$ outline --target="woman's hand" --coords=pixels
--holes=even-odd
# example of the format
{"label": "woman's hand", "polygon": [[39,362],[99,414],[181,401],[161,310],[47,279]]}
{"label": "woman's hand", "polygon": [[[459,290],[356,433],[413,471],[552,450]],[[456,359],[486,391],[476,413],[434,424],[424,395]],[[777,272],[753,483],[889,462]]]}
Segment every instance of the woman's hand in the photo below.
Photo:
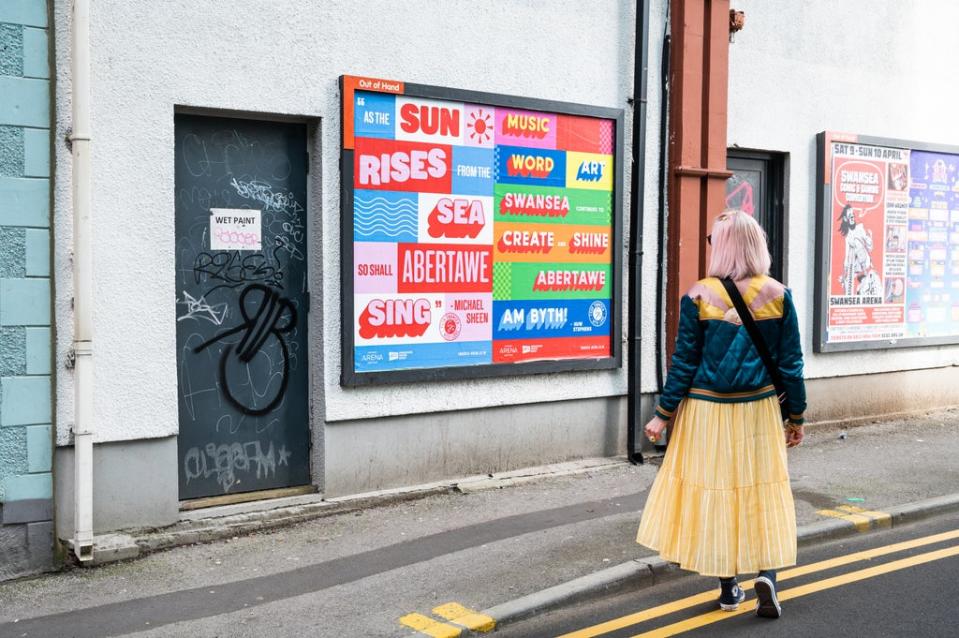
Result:
{"label": "woman's hand", "polygon": [[785,429],[785,437],[786,447],[789,448],[795,447],[801,444],[804,438],[804,427],[801,425],[796,425],[790,424]]}
{"label": "woman's hand", "polygon": [[667,424],[667,422],[658,416],[655,416],[645,425],[644,430],[646,435],[651,441],[655,441],[659,440],[663,430]]}

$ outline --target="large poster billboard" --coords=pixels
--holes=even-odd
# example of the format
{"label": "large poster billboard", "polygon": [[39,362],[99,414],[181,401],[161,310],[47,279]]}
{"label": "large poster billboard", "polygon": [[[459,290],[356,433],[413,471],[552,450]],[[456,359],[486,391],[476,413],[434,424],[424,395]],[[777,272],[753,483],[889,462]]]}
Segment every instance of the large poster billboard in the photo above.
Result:
{"label": "large poster billboard", "polygon": [[959,343],[959,148],[826,131],[819,135],[816,346],[818,352]]}
{"label": "large poster billboard", "polygon": [[621,361],[620,294],[623,111],[344,75],[341,79],[343,126],[341,163],[343,386],[619,367]]}

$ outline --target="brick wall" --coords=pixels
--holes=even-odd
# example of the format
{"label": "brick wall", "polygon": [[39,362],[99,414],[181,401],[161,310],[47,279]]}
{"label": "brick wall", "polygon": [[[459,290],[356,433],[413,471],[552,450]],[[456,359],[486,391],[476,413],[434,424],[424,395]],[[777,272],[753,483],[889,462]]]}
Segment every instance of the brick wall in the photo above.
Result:
{"label": "brick wall", "polygon": [[52,451],[50,223],[50,98],[51,94],[47,0],[1,0],[0,5],[0,201],[0,580],[52,568],[53,561],[52,486]]}

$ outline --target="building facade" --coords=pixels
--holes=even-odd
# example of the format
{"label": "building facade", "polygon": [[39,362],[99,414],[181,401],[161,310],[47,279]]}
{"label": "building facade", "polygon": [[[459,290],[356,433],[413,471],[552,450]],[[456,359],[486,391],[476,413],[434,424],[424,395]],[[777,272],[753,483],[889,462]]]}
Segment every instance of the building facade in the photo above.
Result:
{"label": "building facade", "polygon": [[[726,205],[751,209],[769,231],[776,273],[793,289],[806,342],[810,422],[873,417],[959,403],[956,344],[816,353],[818,222],[817,135],[826,130],[953,145],[959,132],[950,116],[946,61],[931,37],[918,44],[902,34],[954,24],[959,9],[895,2],[739,2],[746,24],[730,43],[729,1],[707,0],[504,2],[488,12],[436,0],[303,3],[246,1],[230,3],[172,3],[157,14],[145,2],[97,1],[89,17],[89,183],[92,280],[92,369],[88,431],[93,435],[92,512],[94,533],[175,524],[183,511],[243,500],[342,496],[581,458],[625,454],[632,411],[638,427],[651,412],[669,359],[673,307],[706,264],[705,228]],[[342,213],[345,198],[356,198],[343,176],[353,174],[355,118],[346,116],[348,90],[373,91],[367,98],[391,105],[370,115],[366,137],[401,111],[405,85],[419,96],[418,108],[442,108],[440,86],[467,103],[557,104],[558,118],[578,116],[571,104],[595,107],[620,124],[612,203],[621,224],[610,249],[617,312],[609,340],[620,365],[463,378],[436,373],[401,382],[347,383],[344,340],[353,345],[353,286],[342,274],[355,258],[356,227]],[[6,403],[16,383],[53,384],[54,408],[3,422],[5,471],[46,486],[23,495],[42,500],[56,493],[56,536],[70,540],[76,533],[75,400],[75,151],[65,142],[73,127],[73,1],[55,0],[51,4],[55,93],[52,178],[52,309],[39,301],[4,334],[3,415],[27,412],[26,403]],[[2,315],[9,296],[50,299],[49,277],[36,250],[48,240],[47,219],[15,217],[5,202]],[[31,180],[49,189],[50,167],[16,162],[3,164],[5,185]],[[256,230],[253,250],[242,251],[212,239],[232,215],[232,242],[247,238],[236,223]],[[32,461],[22,452],[52,427],[55,446],[50,487],[49,449],[37,447]],[[409,197],[391,191],[377,202],[403,213]],[[13,127],[49,127],[50,113],[32,123],[10,120]],[[29,355],[30,344],[49,350],[53,312],[53,355]]]}
{"label": "building facade", "polygon": [[[732,149],[754,149],[774,152],[786,162],[783,205],[785,281],[807,308],[800,317],[810,395],[810,416],[815,420],[835,420],[908,411],[956,404],[959,352],[955,345],[815,353],[816,265],[827,259],[817,246],[816,135],[825,130],[951,145],[959,144],[959,126],[948,110],[956,90],[936,80],[949,71],[939,44],[944,22],[959,17],[959,7],[910,3],[779,4],[774,11],[759,2],[741,2],[735,6],[747,13],[747,26],[729,47],[728,146]],[[953,217],[951,221],[948,263],[941,287],[952,309],[959,300],[956,279],[956,237]],[[816,20],[828,11],[829,28],[817,27]],[[950,310],[953,329],[959,315]]]}
{"label": "building facade", "polygon": [[[205,6],[201,12],[186,3],[148,20],[138,3],[98,3],[91,9],[91,178],[94,291],[93,353],[94,525],[96,532],[177,522],[183,495],[233,495],[260,478],[259,485],[301,486],[330,497],[585,457],[621,454],[625,439],[626,368],[558,374],[349,387],[341,386],[340,75],[353,75],[624,109],[628,134],[634,48],[635,4],[609,1],[584,6],[576,2],[555,2],[547,19],[535,5],[511,2],[502,13],[455,10],[440,2],[354,4],[250,3]],[[199,309],[194,268],[203,251],[190,246],[189,223],[181,227],[174,210],[184,211],[244,208],[238,189],[258,189],[243,182],[257,170],[240,167],[245,139],[253,147],[281,148],[300,177],[270,184],[272,194],[281,191],[303,215],[286,221],[304,232],[294,276],[310,299],[297,298],[297,336],[287,344],[304,364],[290,374],[287,405],[297,401],[294,432],[270,443],[218,438],[221,431],[243,430],[255,414],[216,412],[206,440],[196,434],[193,410],[206,395],[219,407],[227,406],[216,353],[201,352],[187,379],[178,368],[178,354],[193,332],[177,335],[184,326],[217,327],[185,316]],[[70,148],[58,144],[56,198],[56,267],[57,361],[64,361],[72,347],[72,220]],[[56,480],[59,536],[69,539],[73,525],[73,378],[67,370],[58,377]],[[57,124],[60,137],[70,128],[70,2],[56,2],[58,99]],[[644,163],[651,182],[658,171],[658,144],[650,138]],[[237,152],[230,176],[220,172],[226,146]],[[225,330],[240,313],[235,305],[222,323]],[[265,476],[291,478],[270,483]],[[429,42],[420,38],[429,24]]]}

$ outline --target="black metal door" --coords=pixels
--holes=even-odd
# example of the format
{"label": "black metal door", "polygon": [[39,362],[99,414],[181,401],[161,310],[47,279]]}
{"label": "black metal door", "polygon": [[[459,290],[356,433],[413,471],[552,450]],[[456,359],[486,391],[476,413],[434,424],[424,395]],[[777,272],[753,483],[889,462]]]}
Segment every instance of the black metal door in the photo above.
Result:
{"label": "black metal door", "polygon": [[727,157],[727,168],[734,173],[726,182],[726,208],[737,208],[754,216],[767,233],[768,243],[772,259],[771,276],[781,280],[783,271],[783,200],[784,196],[783,157],[779,154],[729,149]]}
{"label": "black metal door", "polygon": [[308,484],[310,462],[308,408],[306,190],[307,155],[305,125],[191,115],[175,116],[175,160],[176,304],[179,413],[179,496],[184,499]]}

